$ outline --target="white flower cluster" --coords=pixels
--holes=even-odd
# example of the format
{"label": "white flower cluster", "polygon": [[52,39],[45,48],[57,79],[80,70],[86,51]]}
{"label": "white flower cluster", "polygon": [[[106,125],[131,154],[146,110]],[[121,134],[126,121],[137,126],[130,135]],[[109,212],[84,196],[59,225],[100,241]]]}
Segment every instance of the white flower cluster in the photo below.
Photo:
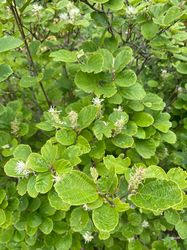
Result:
{"label": "white flower cluster", "polygon": [[51,115],[54,122],[58,124],[63,124],[63,123],[60,118],[59,115],[59,113],[62,111],[57,111],[54,106],[51,106],[49,110],[48,111]]}
{"label": "white flower cluster", "polygon": [[16,165],[16,170],[17,174],[22,174],[26,176],[27,177],[30,173],[30,169],[29,171],[26,167],[26,164],[22,161],[18,161]]}
{"label": "white flower cluster", "polygon": [[53,175],[53,179],[56,184],[58,182],[62,179],[61,176],[57,175]]}
{"label": "white flower cluster", "polygon": [[104,100],[105,99],[101,99],[97,97],[93,98],[92,101],[93,105],[98,106],[96,107],[101,107],[102,103]]}
{"label": "white flower cluster", "polygon": [[94,238],[91,234],[91,232],[87,231],[83,236],[83,237],[85,241],[85,243],[87,243],[91,242]]}
{"label": "white flower cluster", "polygon": [[69,114],[68,115],[69,121],[70,119],[71,126],[74,130],[77,126],[78,116],[77,112],[76,112],[72,110],[72,112],[71,110]]}
{"label": "white flower cluster", "polygon": [[123,110],[121,106],[118,106],[118,108],[114,108],[113,110],[118,112],[122,112]]}
{"label": "white flower cluster", "polygon": [[86,203],[85,205],[84,203],[83,208],[86,212],[87,211],[91,210]]}
{"label": "white flower cluster", "polygon": [[127,15],[135,15],[137,12],[136,8],[135,8],[132,6],[128,6],[126,10]]}
{"label": "white flower cluster", "polygon": [[144,220],[142,223],[142,227],[145,228],[149,227],[149,225],[148,221]]}
{"label": "white flower cluster", "polygon": [[115,125],[115,127],[113,135],[114,136],[119,135],[117,134],[121,133],[122,130],[124,126],[126,121],[125,120],[122,116],[121,118],[116,121],[114,125]]}
{"label": "white flower cluster", "polygon": [[64,21],[66,21],[70,23],[74,23],[78,16],[79,18],[80,14],[80,10],[72,3],[70,1],[66,7],[67,9],[67,13],[63,13],[59,14],[59,18]]}
{"label": "white flower cluster", "polygon": [[43,8],[42,6],[36,3],[32,5],[32,12],[35,13],[35,14],[40,12]]}
{"label": "white flower cluster", "polygon": [[136,169],[134,174],[131,174],[129,182],[128,191],[131,193],[136,193],[137,190],[139,185],[141,184],[144,178],[145,170],[143,167],[140,167]]}

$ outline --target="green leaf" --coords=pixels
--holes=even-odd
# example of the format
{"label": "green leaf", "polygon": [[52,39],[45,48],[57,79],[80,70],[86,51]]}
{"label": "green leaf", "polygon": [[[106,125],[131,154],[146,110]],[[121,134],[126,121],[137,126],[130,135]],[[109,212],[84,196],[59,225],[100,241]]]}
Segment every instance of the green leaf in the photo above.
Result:
{"label": "green leaf", "polygon": [[53,164],[57,156],[57,146],[53,145],[51,141],[49,140],[48,140],[41,149],[41,153],[44,158],[45,159],[47,163]]}
{"label": "green leaf", "polygon": [[96,106],[90,105],[85,107],[79,112],[78,122],[79,126],[79,127],[81,130],[87,127],[89,127],[90,124],[95,120],[97,116],[98,108]]}
{"label": "green leaf", "polygon": [[169,25],[174,21],[182,16],[183,13],[182,13],[181,9],[176,6],[172,6],[172,7],[168,9],[165,16],[163,21],[165,25]]}
{"label": "green leaf", "polygon": [[103,204],[102,206],[94,210],[93,209],[92,215],[92,219],[95,226],[99,231],[104,232],[109,232],[113,231],[116,227],[118,223],[119,219],[119,215],[117,211],[116,211],[114,207],[112,207],[108,204]]}
{"label": "green leaf", "polygon": [[104,5],[107,6],[109,8],[114,11],[118,11],[122,9],[124,7],[124,3],[123,0],[110,0]]}
{"label": "green leaf", "polygon": [[128,70],[123,71],[116,75],[115,83],[119,86],[122,87],[128,87],[134,85],[136,83],[137,77],[134,71],[128,69]]}
{"label": "green leaf", "polygon": [[167,175],[169,179],[177,183],[181,189],[186,189],[187,187],[187,172],[183,170],[184,169],[177,167],[179,168],[172,168],[168,171]]}
{"label": "green leaf", "polygon": [[153,117],[148,113],[144,112],[138,112],[137,114],[136,112],[132,119],[139,127],[148,127],[152,125],[154,121]]}
{"label": "green leaf", "polygon": [[182,240],[183,238],[183,240],[187,238],[187,222],[185,221],[180,220],[176,225],[175,228],[179,235]]}
{"label": "green leaf", "polygon": [[90,55],[88,58],[87,62],[81,66],[81,70],[84,72],[90,73],[92,72],[97,73],[101,72],[103,65],[104,62],[102,54],[98,53],[93,53],[95,54]]}
{"label": "green leaf", "polygon": [[1,205],[6,196],[6,191],[4,189],[0,189],[0,203]]}
{"label": "green leaf", "polygon": [[162,139],[166,142],[170,144],[175,144],[177,139],[175,133],[171,131],[167,131],[169,132],[162,134]]}
{"label": "green leaf", "polygon": [[138,100],[142,100],[146,95],[146,93],[143,88],[142,85],[141,85],[137,83],[129,87],[123,89],[122,92],[123,97],[127,99],[128,100],[134,100],[132,101]]}
{"label": "green leaf", "polygon": [[92,179],[84,173],[79,171],[73,170],[73,171],[65,175],[64,176],[61,181],[57,182],[55,185],[55,189],[58,194],[62,199],[65,202],[71,205],[82,205],[88,203],[94,202],[98,197],[96,187]]}
{"label": "green leaf", "polygon": [[147,107],[153,110],[160,111],[158,110],[163,110],[165,106],[165,104],[162,99],[162,97],[161,99],[158,95],[151,93],[147,93],[143,100],[143,104]]}
{"label": "green leaf", "polygon": [[145,39],[150,39],[154,38],[156,34],[157,34],[159,30],[159,26],[152,21],[148,21],[142,25],[141,28],[141,32]]}
{"label": "green leaf", "polygon": [[179,222],[180,218],[180,216],[178,212],[174,210],[170,209],[171,210],[168,210],[164,212],[164,216],[167,222],[173,225],[175,225]]}
{"label": "green leaf", "polygon": [[136,140],[135,144],[135,148],[139,155],[141,155],[143,158],[148,159],[155,155],[156,147],[155,142],[151,139],[149,140]]}
{"label": "green leaf", "polygon": [[27,168],[34,170],[32,171],[41,172],[45,172],[49,170],[48,165],[47,163],[41,155],[36,153],[31,153],[28,158],[26,164]]}
{"label": "green leaf", "polygon": [[36,179],[36,183],[35,185],[36,191],[43,194],[46,193],[52,188],[53,184],[53,178],[51,173],[49,172],[45,172],[47,173],[41,173],[37,175]]}
{"label": "green leaf", "polygon": [[115,59],[114,66],[116,72],[119,72],[123,70],[126,66],[127,65],[129,64],[132,58],[133,52],[131,48],[129,47],[123,47],[117,55]]}
{"label": "green leaf", "polygon": [[92,2],[99,3],[105,3],[109,1],[110,0],[92,0]]}
{"label": "green leaf", "polygon": [[104,122],[106,121],[97,120],[94,124],[93,128],[92,129],[95,136],[98,140],[102,140],[103,139],[103,135],[107,137],[107,138],[111,137],[112,133],[112,125],[108,123]]}
{"label": "green leaf", "polygon": [[165,210],[166,210],[181,202],[182,200],[182,193],[177,184],[171,181],[163,180],[153,180],[151,179],[147,181],[142,185],[140,186],[136,194],[131,196],[131,201],[138,207],[154,211]]}
{"label": "green leaf", "polygon": [[118,174],[125,174],[127,170],[128,167],[130,166],[131,162],[130,158],[126,157],[128,158],[123,159],[119,156],[120,157],[116,158],[112,155],[107,155],[107,156],[103,158],[103,161],[107,169],[109,169],[113,167],[115,168],[115,173]]}
{"label": "green leaf", "polygon": [[27,184],[27,191],[30,197],[31,196],[32,198],[36,198],[38,194],[38,192],[37,192],[35,187],[36,181],[36,177],[35,176],[31,176],[31,178],[30,176]]}
{"label": "green leaf", "polygon": [[70,250],[72,245],[72,234],[68,233],[64,234],[66,235],[61,236],[59,240],[55,241],[55,246],[57,250]]}
{"label": "green leaf", "polygon": [[155,119],[155,121],[153,125],[156,129],[164,133],[166,133],[170,130],[169,129],[172,125],[172,123],[168,120],[170,119],[170,115],[167,113],[162,113],[158,115]]}
{"label": "green leaf", "polygon": [[34,87],[37,83],[37,78],[32,76],[27,75],[23,75],[23,76],[20,81],[19,84],[21,87],[26,88]]}
{"label": "green leaf", "polygon": [[39,227],[40,230],[45,234],[50,234],[52,232],[53,228],[53,220],[49,218],[46,217],[42,222],[42,223]]}
{"label": "green leaf", "polygon": [[37,228],[42,222],[42,218],[38,215],[40,214],[34,213],[31,214],[27,216],[27,222],[28,226],[32,228]]}
{"label": "green leaf", "polygon": [[80,150],[80,154],[83,155],[81,154],[86,154],[90,152],[91,148],[88,142],[84,137],[80,135],[78,138],[77,142],[77,146],[78,146]]}
{"label": "green leaf", "polygon": [[3,225],[5,223],[6,219],[6,215],[3,209],[0,208],[0,225]]}
{"label": "green leaf", "polygon": [[77,52],[75,51],[70,51],[63,49],[56,51],[51,53],[50,56],[51,57],[52,57],[54,61],[59,61],[69,63],[76,62],[77,60]]}
{"label": "green leaf", "polygon": [[108,71],[112,70],[113,60],[113,56],[109,50],[105,49],[99,49],[99,52],[102,54],[104,62],[103,65],[103,71],[107,70],[105,71],[110,70]]}
{"label": "green leaf", "polygon": [[134,143],[134,141],[132,137],[124,134],[119,134],[112,139],[112,143],[116,146],[120,148],[127,148],[132,147],[132,146]]}
{"label": "green leaf", "polygon": [[56,140],[60,143],[65,146],[68,146],[74,144],[76,139],[77,134],[76,133],[73,129],[69,128],[63,128],[59,130],[58,130],[56,134]]}
{"label": "green leaf", "polygon": [[12,75],[13,72],[10,66],[5,64],[0,64],[0,82],[4,81],[11,75]]}
{"label": "green leaf", "polygon": [[177,71],[182,74],[187,74],[187,63],[186,62],[182,62],[178,61],[175,66]]}
{"label": "green leaf", "polygon": [[9,50],[14,49],[21,46],[23,43],[23,41],[17,38],[10,36],[6,36],[8,37],[4,37],[0,38],[0,52],[4,52]]}
{"label": "green leaf", "polygon": [[160,167],[155,165],[153,165],[149,166],[150,167],[144,169],[144,178],[151,178],[162,179],[166,179],[166,180],[168,179],[167,175],[164,170]]}
{"label": "green leaf", "polygon": [[75,83],[77,87],[87,93],[89,93],[94,92],[94,91],[97,87],[97,78],[94,74],[90,73],[89,75],[89,73],[85,73],[85,72],[80,71],[76,74],[75,79]]}
{"label": "green leaf", "polygon": [[70,223],[71,229],[75,232],[81,232],[86,226],[89,220],[88,212],[83,209],[84,208],[79,207],[74,209],[73,210],[71,213],[70,219]]}
{"label": "green leaf", "polygon": [[57,210],[68,211],[70,207],[70,205],[64,202],[63,201],[54,190],[51,190],[48,194],[48,199],[51,206],[52,207],[56,209]]}
{"label": "green leaf", "polygon": [[28,157],[32,152],[32,151],[29,145],[24,144],[20,144],[14,149],[13,154],[13,156],[18,159],[25,161],[26,161]]}

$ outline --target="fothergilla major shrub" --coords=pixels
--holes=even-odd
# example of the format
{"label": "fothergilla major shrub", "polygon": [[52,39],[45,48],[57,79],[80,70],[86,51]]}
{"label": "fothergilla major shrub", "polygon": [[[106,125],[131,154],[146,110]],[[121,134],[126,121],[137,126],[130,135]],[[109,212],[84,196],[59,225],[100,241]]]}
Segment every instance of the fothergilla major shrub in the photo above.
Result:
{"label": "fothergilla major shrub", "polygon": [[49,0],[1,0],[0,5],[0,157],[1,161],[0,180],[0,250],[129,250],[183,250],[187,249],[187,108],[187,2],[182,0]]}

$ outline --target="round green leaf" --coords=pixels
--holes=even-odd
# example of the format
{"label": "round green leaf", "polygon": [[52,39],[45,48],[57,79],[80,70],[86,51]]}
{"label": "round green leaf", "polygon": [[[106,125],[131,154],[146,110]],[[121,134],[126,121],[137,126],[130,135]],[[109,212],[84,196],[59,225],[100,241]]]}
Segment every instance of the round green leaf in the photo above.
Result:
{"label": "round green leaf", "polygon": [[59,61],[69,63],[78,61],[77,60],[77,52],[75,51],[70,51],[63,49],[56,51],[51,53],[50,56],[51,57],[52,57],[54,61]]}
{"label": "round green leaf", "polygon": [[63,128],[59,130],[58,130],[56,134],[56,137],[57,141],[63,145],[68,146],[74,144],[74,143],[76,139],[76,135],[77,137],[76,133],[73,129],[69,128]]}
{"label": "round green leaf", "polygon": [[62,199],[65,202],[71,205],[82,205],[88,203],[94,202],[98,197],[96,186],[91,178],[84,173],[79,171],[73,170],[73,171],[65,175],[64,176],[60,181],[55,184],[55,189],[58,194]]}
{"label": "round green leaf", "polygon": [[146,93],[143,88],[142,85],[141,85],[137,83],[133,85],[125,88],[122,90],[122,94],[125,99],[130,100],[134,100],[132,101],[138,100],[142,100],[146,95]]}
{"label": "round green leaf", "polygon": [[119,72],[123,70],[126,66],[131,61],[133,53],[132,49],[129,47],[123,47],[117,55],[115,59],[114,66],[116,72]]}
{"label": "round green leaf", "polygon": [[137,114],[136,112],[132,119],[139,127],[148,127],[152,125],[154,121],[153,117],[148,113],[144,112],[138,112]]}
{"label": "round green leaf", "polygon": [[0,38],[0,52],[4,52],[15,48],[20,47],[23,43],[23,41],[17,38],[10,36],[6,36],[8,37],[4,37]]}
{"label": "round green leaf", "polygon": [[121,87],[128,87],[134,85],[136,83],[137,77],[134,71],[130,70],[126,70],[122,72],[121,72],[118,74],[117,75],[115,81],[116,84]]}
{"label": "round green leaf", "polygon": [[53,178],[51,173],[49,172],[45,172],[47,173],[41,173],[37,175],[36,179],[36,183],[35,185],[36,191],[43,194],[46,193],[52,188],[53,184]]}
{"label": "round green leaf", "polygon": [[11,75],[12,75],[13,72],[10,66],[5,64],[0,64],[0,82],[4,81],[5,80]]}
{"label": "round green leaf", "polygon": [[131,201],[138,207],[154,211],[162,210],[166,210],[179,203],[182,201],[182,193],[177,184],[171,181],[163,180],[155,180],[149,179],[151,180],[147,180],[144,184],[140,186],[136,194],[131,196]]}
{"label": "round green leaf", "polygon": [[31,153],[28,158],[26,164],[26,165],[28,168],[34,170],[32,171],[41,172],[45,172],[49,170],[48,165],[44,159],[40,154],[35,153]]}
{"label": "round green leaf", "polygon": [[84,107],[79,113],[78,119],[78,123],[81,130],[87,127],[89,127],[89,126],[95,119],[97,115],[98,109],[96,106],[91,105]]}
{"label": "round green leaf", "polygon": [[108,204],[103,204],[102,206],[94,210],[93,209],[92,216],[93,222],[96,228],[100,231],[109,232],[115,229],[118,223],[119,219],[119,215],[117,211],[116,211],[114,207],[112,207]]}
{"label": "round green leaf", "polygon": [[156,146],[155,142],[151,139],[149,140],[136,140],[135,144],[135,148],[139,155],[140,154],[143,158],[148,159],[155,155],[156,147]]}
{"label": "round green leaf", "polygon": [[28,157],[32,152],[32,151],[29,145],[23,144],[19,144],[15,149],[13,152],[13,156],[18,159],[25,161],[26,161]]}
{"label": "round green leaf", "polygon": [[42,223],[39,227],[40,230],[45,234],[50,234],[52,232],[53,228],[53,220],[49,218],[46,217],[42,222]]}
{"label": "round green leaf", "polygon": [[86,226],[89,220],[88,212],[83,209],[84,208],[79,207],[77,208],[76,208],[71,212],[70,221],[70,225],[71,227],[74,232],[81,232]]}

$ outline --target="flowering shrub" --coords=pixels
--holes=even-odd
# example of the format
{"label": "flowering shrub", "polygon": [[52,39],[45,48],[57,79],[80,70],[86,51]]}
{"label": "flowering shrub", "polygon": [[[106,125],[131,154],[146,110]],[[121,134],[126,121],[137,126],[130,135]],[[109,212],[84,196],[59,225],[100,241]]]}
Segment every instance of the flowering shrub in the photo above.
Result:
{"label": "flowering shrub", "polygon": [[187,249],[187,198],[186,194],[187,184],[186,132],[187,128],[186,108],[187,68],[186,30],[187,10],[186,1],[170,0],[154,0],[150,1],[132,0],[81,0],[77,1],[61,0],[42,1],[28,0],[2,0],[0,4],[0,92],[1,96],[0,113],[1,186],[0,191],[0,249],[34,249],[54,250],[103,249],[172,250]]}

